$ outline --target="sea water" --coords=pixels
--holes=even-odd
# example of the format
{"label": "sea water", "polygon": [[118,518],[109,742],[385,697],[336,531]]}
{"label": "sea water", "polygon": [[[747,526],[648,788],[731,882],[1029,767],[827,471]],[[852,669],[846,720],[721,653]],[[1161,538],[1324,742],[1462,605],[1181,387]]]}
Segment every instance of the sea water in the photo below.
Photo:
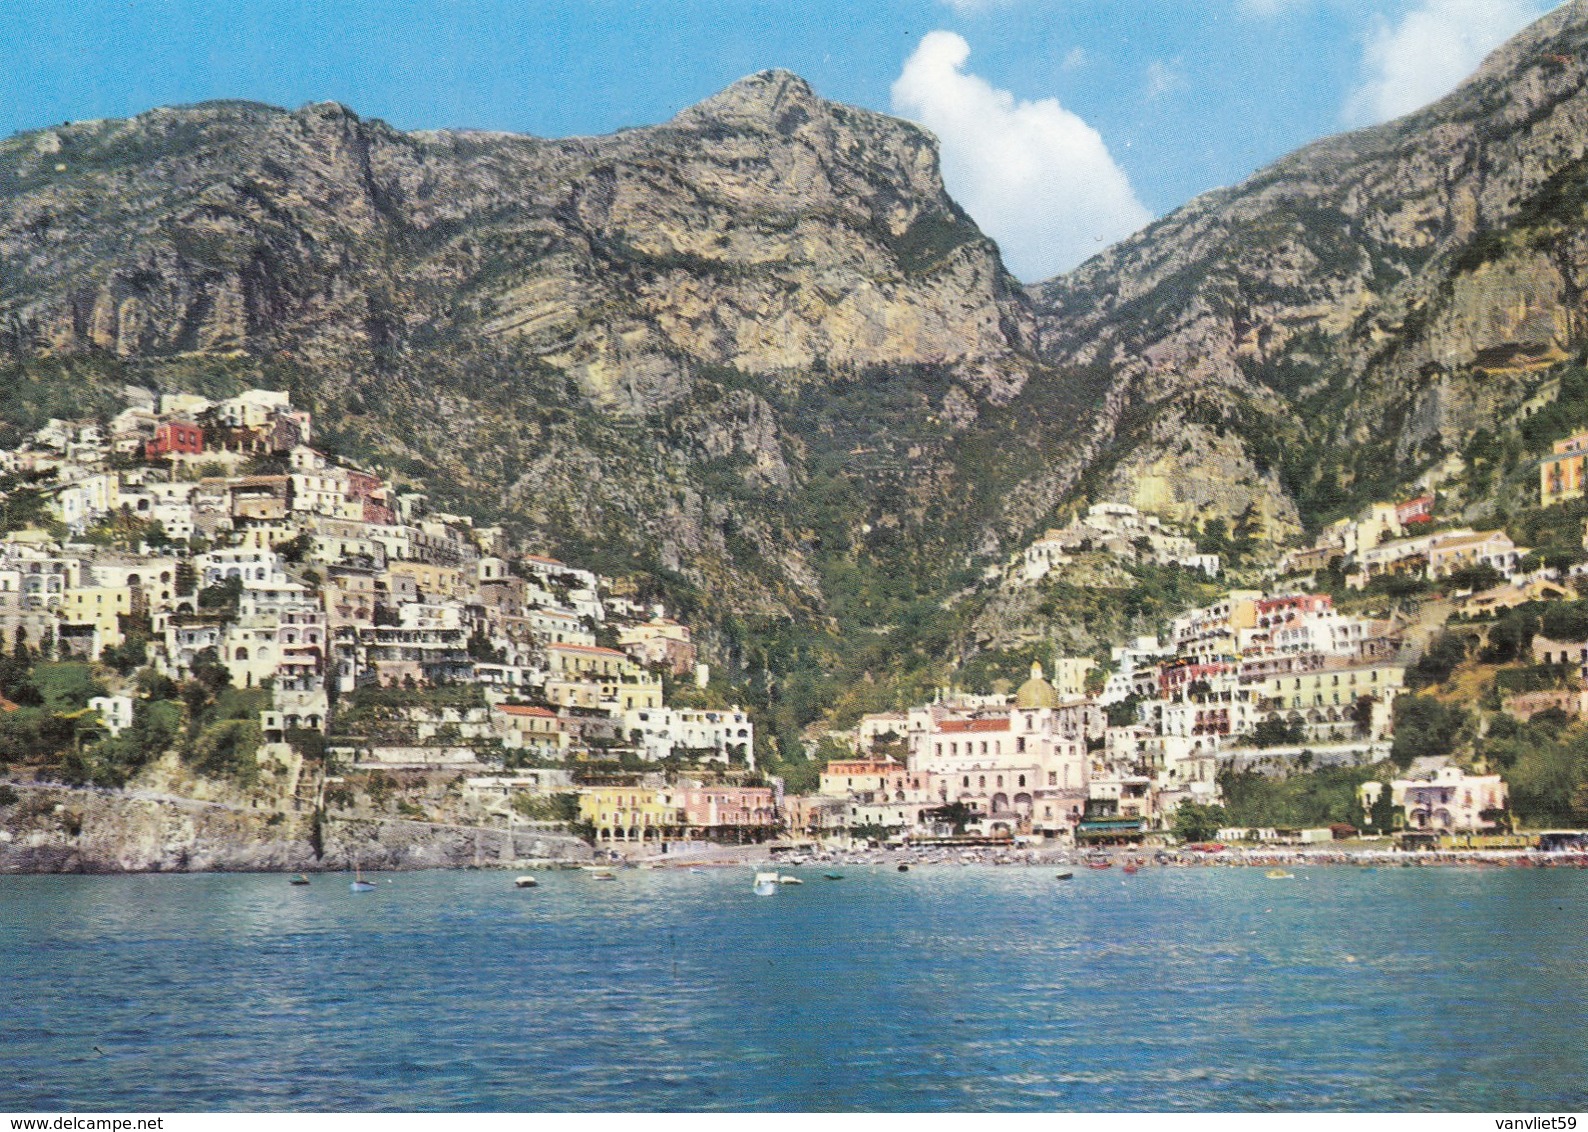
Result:
{"label": "sea water", "polygon": [[806,883],[756,897],[749,867],[696,872],[623,870],[610,882],[579,871],[542,873],[539,887],[520,890],[501,872],[377,873],[377,891],[355,895],[340,875],[292,888],[281,875],[0,876],[0,1110],[36,1112],[250,1110],[911,1110],[1484,1110],[1525,1112],[1588,1108],[1588,870],[1296,868],[1293,880],[1235,868],[1083,871],[1063,882],[1053,868],[845,867],[842,881],[799,868]]}

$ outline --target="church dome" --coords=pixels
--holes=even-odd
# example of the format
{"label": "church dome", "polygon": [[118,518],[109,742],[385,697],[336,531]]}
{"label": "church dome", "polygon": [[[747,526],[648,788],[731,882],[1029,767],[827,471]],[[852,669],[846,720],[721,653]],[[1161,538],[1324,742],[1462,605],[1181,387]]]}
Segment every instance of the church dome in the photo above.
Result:
{"label": "church dome", "polygon": [[1054,708],[1059,706],[1059,695],[1051,683],[1044,679],[1040,662],[1032,662],[1030,679],[1021,685],[1016,694],[1015,705],[1016,709],[1029,709]]}

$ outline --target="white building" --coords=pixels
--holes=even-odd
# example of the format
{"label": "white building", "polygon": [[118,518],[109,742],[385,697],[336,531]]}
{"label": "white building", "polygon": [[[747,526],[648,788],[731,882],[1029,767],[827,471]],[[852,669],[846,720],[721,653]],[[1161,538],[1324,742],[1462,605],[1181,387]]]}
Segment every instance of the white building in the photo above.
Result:
{"label": "white building", "polygon": [[625,734],[640,750],[641,756],[649,761],[658,761],[674,755],[702,760],[743,763],[754,767],[754,746],[753,725],[744,709],[689,709],[660,707],[628,710],[622,715]]}

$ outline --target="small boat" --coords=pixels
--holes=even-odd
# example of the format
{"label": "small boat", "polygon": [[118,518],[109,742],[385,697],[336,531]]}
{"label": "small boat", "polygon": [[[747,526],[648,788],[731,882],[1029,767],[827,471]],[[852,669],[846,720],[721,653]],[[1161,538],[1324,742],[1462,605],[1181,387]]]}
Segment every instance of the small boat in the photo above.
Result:
{"label": "small boat", "polygon": [[514,880],[515,887],[520,889],[538,887],[538,879],[529,875],[520,875]]}
{"label": "small boat", "polygon": [[290,878],[289,884],[293,886],[307,886],[312,882],[305,874],[299,873]]}
{"label": "small boat", "polygon": [[1135,862],[1131,862],[1124,865],[1122,871],[1129,876],[1138,872],[1139,867]]}
{"label": "small boat", "polygon": [[756,895],[770,895],[776,892],[779,882],[779,875],[774,872],[756,872],[754,880],[753,889]]}
{"label": "small boat", "polygon": [[615,880],[615,873],[610,870],[601,869],[591,872],[591,879],[601,881],[610,881]]}
{"label": "small boat", "polygon": [[1088,868],[1095,869],[1107,869],[1112,867],[1112,862],[1107,860],[1094,860],[1088,862]]}
{"label": "small boat", "polygon": [[365,880],[361,877],[361,872],[357,866],[355,866],[355,878],[349,885],[350,891],[356,893],[374,891],[377,887],[374,882]]}
{"label": "small boat", "polygon": [[824,874],[825,879],[832,881],[843,879],[843,874],[829,873]]}
{"label": "small boat", "polygon": [[909,871],[909,866],[905,864],[901,864],[897,866],[897,871],[902,873]]}
{"label": "small boat", "polygon": [[781,875],[778,879],[779,885],[801,885],[804,883],[802,879],[791,875]]}
{"label": "small boat", "polygon": [[1056,879],[1061,881],[1073,879],[1075,873],[1068,871],[1062,872],[1056,875]]}
{"label": "small boat", "polygon": [[1270,879],[1294,879],[1294,874],[1280,868],[1274,868],[1267,871],[1265,876]]}

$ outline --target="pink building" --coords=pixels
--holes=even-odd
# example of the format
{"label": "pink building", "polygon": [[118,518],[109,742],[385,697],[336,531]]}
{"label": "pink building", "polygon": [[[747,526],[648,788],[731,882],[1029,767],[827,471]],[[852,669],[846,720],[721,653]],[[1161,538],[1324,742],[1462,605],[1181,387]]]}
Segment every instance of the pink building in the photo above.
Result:
{"label": "pink building", "polygon": [[771,788],[731,785],[689,785],[679,787],[676,792],[690,835],[763,835],[772,831],[778,822]]}

